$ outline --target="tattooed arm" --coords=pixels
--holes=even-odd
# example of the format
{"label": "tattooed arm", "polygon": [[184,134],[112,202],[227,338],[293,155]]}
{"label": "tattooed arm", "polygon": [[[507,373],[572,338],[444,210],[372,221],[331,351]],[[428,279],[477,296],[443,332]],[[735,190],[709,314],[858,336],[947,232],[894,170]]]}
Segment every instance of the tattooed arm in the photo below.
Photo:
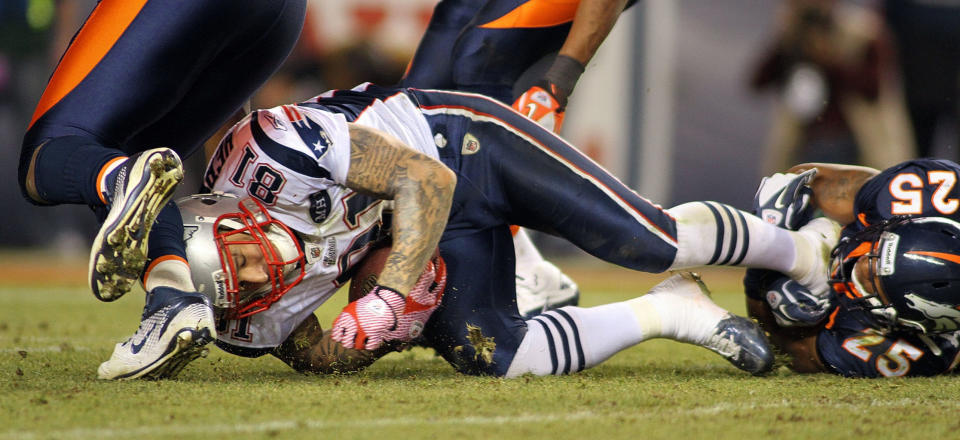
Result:
{"label": "tattooed arm", "polygon": [[272,351],[272,355],[278,358],[298,371],[324,374],[353,372],[358,371],[368,366],[381,357],[394,349],[389,343],[375,350],[362,350],[346,348],[339,343],[331,339],[329,332],[324,333],[315,315],[309,315],[283,343]]}
{"label": "tattooed arm", "polygon": [[793,173],[800,173],[815,167],[819,170],[811,183],[814,206],[822,210],[826,216],[844,225],[854,222],[854,202],[857,193],[867,180],[877,175],[880,171],[870,167],[822,163],[804,163],[791,168],[786,172]]}
{"label": "tattooed arm", "polygon": [[347,176],[347,187],[381,198],[395,200],[392,233],[392,250],[379,277],[379,283],[406,295],[413,286],[436,249],[448,218],[456,180],[455,174],[438,161],[409,148],[393,136],[375,129],[350,123],[351,151],[350,167]]}

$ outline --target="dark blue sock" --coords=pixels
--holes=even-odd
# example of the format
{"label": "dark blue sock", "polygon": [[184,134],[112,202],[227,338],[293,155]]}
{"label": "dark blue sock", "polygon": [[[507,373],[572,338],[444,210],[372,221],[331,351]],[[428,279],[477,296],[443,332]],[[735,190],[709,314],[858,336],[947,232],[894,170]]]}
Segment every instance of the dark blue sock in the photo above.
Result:
{"label": "dark blue sock", "polygon": [[35,181],[37,190],[41,198],[50,203],[86,204],[94,207],[103,205],[99,195],[97,176],[104,165],[113,158],[126,155],[119,150],[107,148],[85,137],[77,136],[65,136],[52,139],[40,148],[35,168]]}
{"label": "dark blue sock", "polygon": [[169,201],[160,211],[150,233],[148,244],[149,249],[148,253],[148,257],[151,261],[160,257],[172,255],[186,259],[184,236],[184,228],[181,215],[177,206],[173,201]]}

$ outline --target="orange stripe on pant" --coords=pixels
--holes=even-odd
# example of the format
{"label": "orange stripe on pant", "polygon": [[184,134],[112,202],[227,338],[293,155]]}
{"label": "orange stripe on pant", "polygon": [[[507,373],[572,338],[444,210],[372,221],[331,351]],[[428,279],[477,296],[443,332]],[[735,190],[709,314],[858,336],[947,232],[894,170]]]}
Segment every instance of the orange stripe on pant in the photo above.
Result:
{"label": "orange stripe on pant", "polygon": [[479,26],[483,28],[505,29],[510,28],[534,28],[555,26],[572,21],[581,0],[531,0],[514,9],[505,15],[495,20]]}
{"label": "orange stripe on pant", "polygon": [[148,0],[102,0],[93,11],[62,58],[45,89],[31,120],[28,129],[45,113],[74,89],[93,69],[103,58],[121,36],[143,7]]}

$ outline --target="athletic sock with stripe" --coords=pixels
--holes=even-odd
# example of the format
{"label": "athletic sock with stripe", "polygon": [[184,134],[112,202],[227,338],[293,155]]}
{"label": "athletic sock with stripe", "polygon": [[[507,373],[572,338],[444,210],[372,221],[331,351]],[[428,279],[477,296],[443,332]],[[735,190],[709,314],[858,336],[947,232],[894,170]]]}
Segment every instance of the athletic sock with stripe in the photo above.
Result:
{"label": "athletic sock with stripe", "polygon": [[824,218],[815,219],[798,231],[790,231],[765,222],[756,216],[717,202],[690,202],[667,210],[676,220],[677,226],[678,248],[676,258],[669,269],[675,270],[710,265],[724,265],[763,268],[782,272],[809,288],[816,294],[826,290],[827,262],[830,250],[835,244],[839,234],[839,226],[834,222]]}
{"label": "athletic sock with stripe", "polygon": [[516,377],[528,373],[536,375],[554,375],[567,374],[595,366],[622,350],[652,338],[663,338],[702,346],[714,332],[717,324],[730,313],[713,303],[700,289],[697,283],[678,273],[661,282],[645,295],[631,300],[589,308],[565,307],[544,313],[526,322],[528,329],[505,376]]}
{"label": "athletic sock with stripe", "polygon": [[555,375],[571,373],[596,365],[623,349],[643,341],[643,332],[629,305],[623,302],[589,308],[566,307],[546,312],[527,321],[527,331],[506,373],[506,377],[517,377],[528,373],[536,375]]}

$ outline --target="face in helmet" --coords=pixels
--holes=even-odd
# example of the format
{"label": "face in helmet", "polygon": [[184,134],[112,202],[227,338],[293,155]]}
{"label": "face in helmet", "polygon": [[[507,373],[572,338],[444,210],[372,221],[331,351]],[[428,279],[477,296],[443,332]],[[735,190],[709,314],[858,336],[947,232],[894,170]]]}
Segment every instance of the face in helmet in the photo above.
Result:
{"label": "face in helmet", "polygon": [[187,258],[195,286],[203,294],[209,297],[216,308],[225,312],[230,319],[238,319],[264,311],[303,279],[304,257],[298,238],[287,226],[272,218],[260,203],[252,199],[241,199],[227,194],[201,194],[183,198],[177,201],[184,224]]}
{"label": "face in helmet", "polygon": [[849,281],[858,306],[869,311],[879,324],[889,330],[898,328],[929,333],[941,333],[960,329],[960,223],[941,217],[894,219],[876,229],[873,238],[861,246],[870,246],[870,251],[855,262]]}

